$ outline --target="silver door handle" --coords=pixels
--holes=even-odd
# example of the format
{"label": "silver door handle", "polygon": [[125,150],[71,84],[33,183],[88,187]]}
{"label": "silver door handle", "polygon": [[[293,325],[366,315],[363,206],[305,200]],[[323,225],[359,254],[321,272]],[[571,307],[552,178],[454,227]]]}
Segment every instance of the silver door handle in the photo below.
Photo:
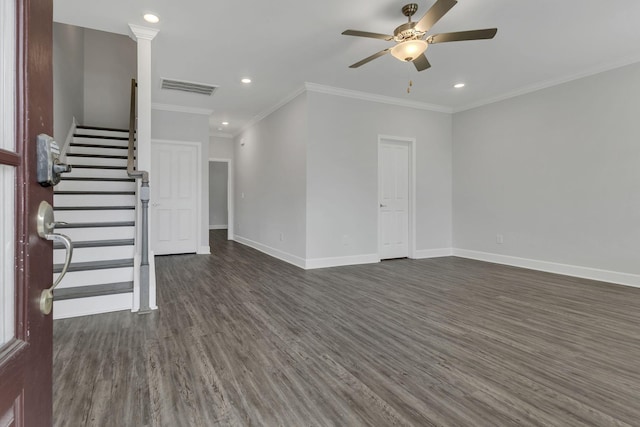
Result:
{"label": "silver door handle", "polygon": [[380,204],[379,206],[382,207],[380,208],[387,207],[387,205],[385,205],[381,203]]}
{"label": "silver door handle", "polygon": [[39,236],[44,239],[62,243],[66,249],[66,255],[64,264],[60,274],[52,286],[42,291],[40,298],[40,308],[42,313],[47,315],[51,312],[53,303],[53,291],[60,282],[66,273],[71,262],[73,251],[73,244],[70,238],[65,235],[52,232],[57,224],[65,224],[63,223],[54,221],[53,209],[49,203],[42,201],[39,207],[37,221],[37,231]]}

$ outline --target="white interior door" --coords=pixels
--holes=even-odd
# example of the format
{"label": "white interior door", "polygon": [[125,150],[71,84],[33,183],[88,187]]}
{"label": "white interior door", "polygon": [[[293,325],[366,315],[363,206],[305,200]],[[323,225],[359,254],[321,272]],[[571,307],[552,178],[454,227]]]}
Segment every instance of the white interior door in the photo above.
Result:
{"label": "white interior door", "polygon": [[160,142],[154,142],[152,146],[152,165],[151,220],[151,246],[155,255],[160,255],[186,253],[193,253],[197,252],[198,196],[198,148],[195,144]]}
{"label": "white interior door", "polygon": [[387,142],[380,142],[379,149],[379,227],[379,254],[381,259],[401,258],[409,256],[409,149],[408,144]]}

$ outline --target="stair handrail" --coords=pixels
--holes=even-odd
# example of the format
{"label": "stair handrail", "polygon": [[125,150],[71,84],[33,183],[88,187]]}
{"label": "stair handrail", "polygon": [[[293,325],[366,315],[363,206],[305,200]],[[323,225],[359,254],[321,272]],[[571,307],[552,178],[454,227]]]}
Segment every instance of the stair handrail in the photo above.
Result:
{"label": "stair handrail", "polygon": [[140,291],[139,293],[140,301],[139,314],[150,313],[149,298],[149,267],[148,244],[148,207],[150,196],[149,179],[149,175],[147,171],[135,169],[135,158],[134,154],[136,137],[136,92],[137,84],[135,79],[131,79],[131,86],[130,111],[129,132],[127,170],[128,177],[141,180],[140,194],[141,208],[141,251],[140,274]]}

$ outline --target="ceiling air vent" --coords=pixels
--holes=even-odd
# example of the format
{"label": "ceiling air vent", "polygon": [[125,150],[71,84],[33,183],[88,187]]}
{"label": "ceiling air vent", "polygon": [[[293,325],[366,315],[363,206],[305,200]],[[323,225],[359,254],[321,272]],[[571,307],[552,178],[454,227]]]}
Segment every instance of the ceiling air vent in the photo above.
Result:
{"label": "ceiling air vent", "polygon": [[201,83],[190,82],[171,79],[162,78],[161,85],[162,89],[182,91],[183,92],[199,94],[211,96],[218,86]]}

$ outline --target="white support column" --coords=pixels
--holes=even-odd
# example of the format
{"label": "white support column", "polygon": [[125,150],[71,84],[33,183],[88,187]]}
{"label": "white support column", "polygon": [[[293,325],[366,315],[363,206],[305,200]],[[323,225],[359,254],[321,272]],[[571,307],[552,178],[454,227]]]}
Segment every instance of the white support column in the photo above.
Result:
{"label": "white support column", "polygon": [[[151,168],[151,50],[151,42],[160,30],[129,24],[132,33],[132,37],[137,43],[137,148],[136,153],[138,170],[144,170],[149,172],[151,192],[153,189],[153,172]],[[133,310],[137,311],[140,307],[139,276],[139,269],[136,268],[136,276],[134,280],[134,299]],[[156,309],[155,275],[152,271],[149,287],[149,308]],[[138,244],[141,240],[141,229],[137,226],[136,235],[136,266],[140,264],[140,248]],[[152,251],[150,254],[150,268],[154,267]],[[138,209],[138,219],[137,224],[142,224],[140,216],[140,209]],[[152,231],[149,229],[149,236]]]}

